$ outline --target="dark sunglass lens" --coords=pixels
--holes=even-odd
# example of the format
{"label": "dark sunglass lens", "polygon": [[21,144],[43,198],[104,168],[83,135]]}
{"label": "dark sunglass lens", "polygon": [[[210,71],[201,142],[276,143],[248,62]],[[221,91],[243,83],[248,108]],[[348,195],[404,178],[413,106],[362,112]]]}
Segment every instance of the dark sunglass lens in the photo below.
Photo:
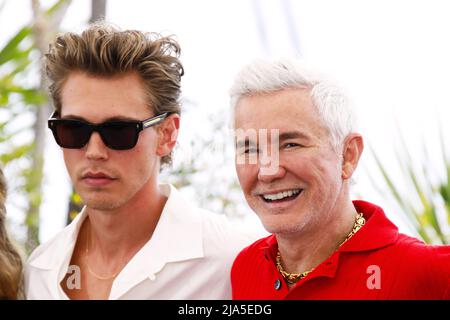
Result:
{"label": "dark sunglass lens", "polygon": [[125,150],[133,148],[136,144],[138,139],[139,131],[137,123],[117,122],[112,122],[110,123],[105,123],[100,130],[101,135],[106,145],[111,148],[117,150]]}
{"label": "dark sunglass lens", "polygon": [[57,124],[55,130],[55,137],[59,145],[64,148],[81,148],[85,146],[88,141],[90,137],[91,132],[88,126],[78,121],[73,121],[67,120]]}

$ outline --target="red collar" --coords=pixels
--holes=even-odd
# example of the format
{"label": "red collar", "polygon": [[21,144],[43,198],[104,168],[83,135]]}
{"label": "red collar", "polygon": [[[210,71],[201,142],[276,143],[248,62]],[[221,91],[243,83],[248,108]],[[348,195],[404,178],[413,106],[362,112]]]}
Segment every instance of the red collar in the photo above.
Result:
{"label": "red collar", "polygon": [[[368,202],[359,200],[356,200],[352,202],[358,213],[363,213],[366,220],[365,225],[360,230],[338,249],[340,252],[352,252],[372,250],[384,247],[395,243],[399,234],[398,229],[386,216],[382,208]],[[266,258],[275,261],[278,248],[277,240],[274,234],[265,239],[265,244],[260,248],[264,251]]]}

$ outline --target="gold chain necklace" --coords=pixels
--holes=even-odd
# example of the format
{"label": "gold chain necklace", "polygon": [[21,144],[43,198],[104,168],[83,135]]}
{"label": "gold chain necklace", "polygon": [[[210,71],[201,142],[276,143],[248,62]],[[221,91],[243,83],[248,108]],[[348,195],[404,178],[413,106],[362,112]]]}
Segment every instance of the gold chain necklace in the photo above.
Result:
{"label": "gold chain necklace", "polygon": [[89,228],[87,231],[87,243],[85,253],[85,259],[87,268],[90,274],[94,276],[96,278],[100,280],[105,280],[103,281],[114,279],[118,274],[120,270],[115,273],[111,276],[106,277],[98,275],[98,274],[93,271],[89,265],[88,261],[89,257],[89,239],[90,239],[89,235],[90,227]]}
{"label": "gold chain necklace", "polygon": [[[305,277],[315,269],[313,268],[305,272],[299,273],[290,273],[286,272],[282,266],[281,261],[281,254],[279,250],[278,250],[276,258],[276,267],[279,272],[283,277],[288,284],[294,284],[301,279]],[[349,239],[364,225],[366,221],[362,214],[363,213],[358,213],[353,227],[351,231],[347,236],[345,240],[341,243],[339,247],[341,246]]]}

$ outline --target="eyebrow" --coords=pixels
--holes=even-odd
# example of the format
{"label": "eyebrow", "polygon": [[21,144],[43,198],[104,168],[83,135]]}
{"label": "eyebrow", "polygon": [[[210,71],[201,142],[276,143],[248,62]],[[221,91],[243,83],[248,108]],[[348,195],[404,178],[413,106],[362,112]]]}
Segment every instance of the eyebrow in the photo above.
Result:
{"label": "eyebrow", "polygon": [[310,140],[311,138],[309,135],[303,132],[297,131],[290,131],[288,132],[284,132],[279,135],[279,141],[282,141],[292,139],[301,139]]}

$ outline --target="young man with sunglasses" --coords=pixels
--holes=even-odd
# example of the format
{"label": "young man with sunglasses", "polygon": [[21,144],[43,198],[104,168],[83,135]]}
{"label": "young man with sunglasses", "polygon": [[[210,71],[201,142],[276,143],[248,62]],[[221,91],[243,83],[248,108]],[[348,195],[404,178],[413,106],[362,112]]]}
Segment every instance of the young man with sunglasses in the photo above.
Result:
{"label": "young man with sunglasses", "polygon": [[175,145],[180,122],[180,79],[183,74],[183,67],[178,59],[180,47],[172,38],[138,31],[120,31],[104,23],[91,26],[81,34],[67,33],[60,36],[52,43],[45,57],[46,72],[50,82],[50,92],[56,110],[47,123],[63,153],[66,166],[75,188],[85,205],[78,217],[57,236],[34,251],[27,264],[26,277],[26,293],[28,299],[226,299],[231,297],[229,274],[232,262],[237,252],[250,241],[249,237],[238,233],[220,216],[191,207],[171,185],[158,185],[157,180],[161,165],[169,163],[172,149]]}

